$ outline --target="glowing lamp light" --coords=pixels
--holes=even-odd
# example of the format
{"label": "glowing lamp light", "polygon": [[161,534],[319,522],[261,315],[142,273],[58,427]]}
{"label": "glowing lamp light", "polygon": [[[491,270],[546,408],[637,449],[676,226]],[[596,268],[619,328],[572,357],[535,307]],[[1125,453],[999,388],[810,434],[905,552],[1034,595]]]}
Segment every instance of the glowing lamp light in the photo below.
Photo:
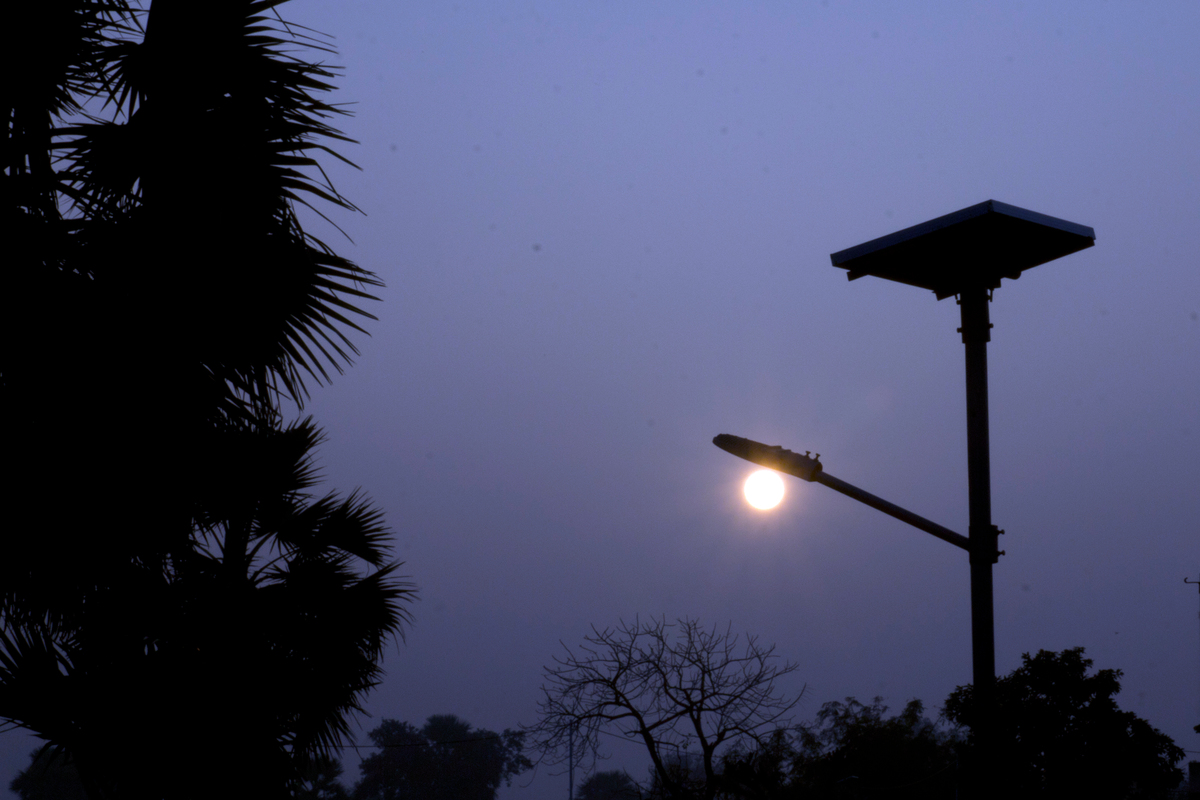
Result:
{"label": "glowing lamp light", "polygon": [[764,469],[752,473],[747,479],[744,485],[744,493],[747,501],[755,508],[765,510],[773,508],[781,502],[784,494],[784,484],[778,473],[772,470]]}

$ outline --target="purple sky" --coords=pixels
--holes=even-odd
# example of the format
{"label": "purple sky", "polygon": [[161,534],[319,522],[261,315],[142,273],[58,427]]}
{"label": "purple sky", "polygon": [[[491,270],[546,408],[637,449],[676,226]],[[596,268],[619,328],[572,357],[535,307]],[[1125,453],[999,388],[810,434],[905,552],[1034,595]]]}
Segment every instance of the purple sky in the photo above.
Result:
{"label": "purple sky", "polygon": [[[1200,6],[1190,3],[737,3],[297,2],[283,8],[286,18],[334,35],[346,70],[337,98],[358,105],[343,129],[362,144],[344,151],[364,169],[330,168],[336,185],[367,214],[335,218],[355,240],[337,247],[388,283],[356,367],[315,393],[309,408],[330,436],[320,455],[330,487],[367,489],[396,529],[397,554],[422,592],[407,643],[388,653],[386,682],[369,699],[371,714],[415,722],[445,712],[495,730],[535,721],[542,665],[589,630],[636,616],[685,616],[755,634],[801,665],[791,691],[807,683],[802,718],[834,698],[884,696],[895,710],[916,696],[934,710],[956,686],[971,681],[967,554],[822,487],[789,479],[782,507],[757,513],[739,495],[749,466],[709,443],[722,431],[821,455],[830,473],[965,534],[967,514],[964,377],[957,306],[918,289],[868,278],[849,284],[828,254],[990,198],[1093,227],[1097,246],[1032,271],[996,291],[990,357],[993,514],[1007,552],[995,569],[997,672],[1012,671],[1023,653],[1083,646],[1099,667],[1125,670],[1120,705],[1143,716],[1200,759],[1200,637],[1195,586],[1200,566],[1200,275],[1194,263],[1200,248]],[[567,780],[542,770],[501,797],[565,798]],[[0,737],[4,788],[34,743],[12,732]],[[615,741],[611,766],[645,774],[638,749]]]}

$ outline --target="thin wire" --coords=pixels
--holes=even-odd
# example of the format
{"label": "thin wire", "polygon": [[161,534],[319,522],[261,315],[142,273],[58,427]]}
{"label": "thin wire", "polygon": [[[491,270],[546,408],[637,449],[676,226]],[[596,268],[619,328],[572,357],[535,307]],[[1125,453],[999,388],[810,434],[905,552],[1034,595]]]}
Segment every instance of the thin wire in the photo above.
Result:
{"label": "thin wire", "polygon": [[391,744],[387,745],[369,744],[364,745],[354,744],[339,744],[333,746],[339,749],[388,749],[410,747],[419,747],[443,744],[453,744],[471,742],[500,740],[502,736],[495,734],[489,736],[469,738],[454,740],[444,740],[431,742],[427,741],[402,744]]}

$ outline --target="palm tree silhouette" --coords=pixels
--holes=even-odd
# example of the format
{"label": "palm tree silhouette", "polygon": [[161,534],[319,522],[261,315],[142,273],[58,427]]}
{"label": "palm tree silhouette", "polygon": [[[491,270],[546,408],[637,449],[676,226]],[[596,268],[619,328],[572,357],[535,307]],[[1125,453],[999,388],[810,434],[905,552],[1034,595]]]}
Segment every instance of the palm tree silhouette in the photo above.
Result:
{"label": "palm tree silhouette", "polygon": [[[330,51],[316,33],[284,23],[275,12],[282,0],[215,0],[198,8],[161,0],[144,11],[121,0],[64,0],[18,5],[12,12],[18,45],[5,51],[0,105],[6,114],[0,186],[12,310],[0,319],[7,345],[0,353],[0,411],[8,424],[6,508],[35,511],[8,522],[0,565],[0,718],[28,728],[70,752],[92,796],[200,796],[240,765],[258,777],[260,794],[280,794],[303,761],[329,752],[366,690],[378,680],[382,646],[403,629],[412,588],[394,576],[381,516],[359,496],[314,498],[311,451],[320,437],[310,420],[284,427],[278,409],[285,398],[303,406],[309,380],[324,384],[358,352],[350,339],[378,280],[300,227],[296,204],[355,209],[326,179],[319,157],[340,158],[329,143],[350,141],[331,124],[344,110],[322,99],[337,71],[317,61]],[[147,756],[134,775],[116,771],[117,751],[135,741]]]}

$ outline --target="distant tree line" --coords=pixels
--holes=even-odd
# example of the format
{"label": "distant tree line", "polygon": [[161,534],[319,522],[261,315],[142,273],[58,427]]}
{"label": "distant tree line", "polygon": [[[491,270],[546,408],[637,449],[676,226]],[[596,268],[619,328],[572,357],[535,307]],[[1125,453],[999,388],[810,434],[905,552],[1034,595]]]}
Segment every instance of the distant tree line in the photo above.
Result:
{"label": "distant tree line", "polygon": [[[514,777],[534,767],[525,753],[525,732],[506,729],[501,733],[475,727],[453,715],[433,715],[419,729],[411,724],[386,718],[368,734],[375,751],[361,760],[359,780],[349,789],[341,782],[343,767],[338,759],[324,755],[306,761],[296,782],[289,789],[294,800],[494,800],[500,786],[511,785]],[[88,797],[72,758],[63,748],[48,744],[32,752],[30,765],[10,782],[10,789],[24,800],[84,800]]]}
{"label": "distant tree line", "polygon": [[493,800],[501,785],[510,785],[513,777],[533,767],[525,752],[525,732],[505,729],[500,735],[489,730],[472,728],[469,723],[453,715],[433,715],[419,729],[409,723],[386,719],[368,735],[377,750],[363,759],[360,765],[361,776],[351,794],[353,800]]}
{"label": "distant tree line", "polygon": [[[770,669],[773,654],[750,638],[739,648],[736,636],[689,621],[654,620],[596,632],[587,641],[611,643],[611,650],[588,646],[557,661],[545,691],[559,694],[550,719],[565,724],[566,707],[576,708],[580,729],[592,715],[600,730],[667,749],[641,781],[622,771],[594,771],[579,785],[575,800],[935,800],[959,798],[963,775],[959,766],[969,759],[972,686],[959,687],[946,699],[941,720],[929,719],[920,700],[910,700],[900,712],[892,715],[881,697],[866,704],[853,698],[825,703],[810,722],[786,723],[776,713],[792,704],[773,684],[784,671]],[[1082,648],[1022,656],[1022,666],[998,680],[1001,731],[998,775],[990,776],[997,796],[1046,799],[1066,797],[1133,800],[1174,797],[1183,775],[1177,765],[1185,755],[1166,735],[1115,703],[1121,671],[1104,669],[1093,672]],[[534,734],[533,747],[553,758],[553,732],[544,722],[523,730],[489,731],[451,715],[434,715],[420,727],[387,718],[368,734],[375,750],[360,761],[360,778],[350,790],[340,784],[341,766],[334,758],[311,759],[293,796],[310,800],[495,800],[499,788],[534,766],[526,754],[528,734]],[[83,797],[71,759],[49,746],[35,752],[30,766],[10,786],[25,800]],[[726,748],[714,749],[711,765],[699,748],[667,747],[666,742],[713,741],[732,719],[740,719],[739,734],[725,736]],[[753,726],[763,713],[770,716],[771,725]],[[637,665],[656,665],[637,677]]]}
{"label": "distant tree line", "polygon": [[[882,697],[865,704],[853,698],[825,703],[810,723],[793,724],[788,715],[799,695],[786,695],[777,684],[795,665],[777,665],[774,649],[686,619],[671,623],[658,619],[596,631],[546,669],[539,723],[530,728],[534,744],[551,763],[565,764],[568,754],[587,767],[595,764],[603,732],[643,744],[651,758],[650,776],[642,783],[621,772],[596,772],[579,786],[581,800],[715,800],[953,799],[959,796],[963,764],[969,762],[974,707],[972,686],[960,686],[945,700],[940,720],[930,720],[920,700],[912,700],[891,717]],[[1183,749],[1143,719],[1117,706],[1121,672],[1110,668],[1090,673],[1093,662],[1077,649],[1023,655],[1021,667],[998,679],[998,773],[988,778],[998,797],[1045,799],[1079,796],[1097,800],[1169,798],[1182,780]]]}

